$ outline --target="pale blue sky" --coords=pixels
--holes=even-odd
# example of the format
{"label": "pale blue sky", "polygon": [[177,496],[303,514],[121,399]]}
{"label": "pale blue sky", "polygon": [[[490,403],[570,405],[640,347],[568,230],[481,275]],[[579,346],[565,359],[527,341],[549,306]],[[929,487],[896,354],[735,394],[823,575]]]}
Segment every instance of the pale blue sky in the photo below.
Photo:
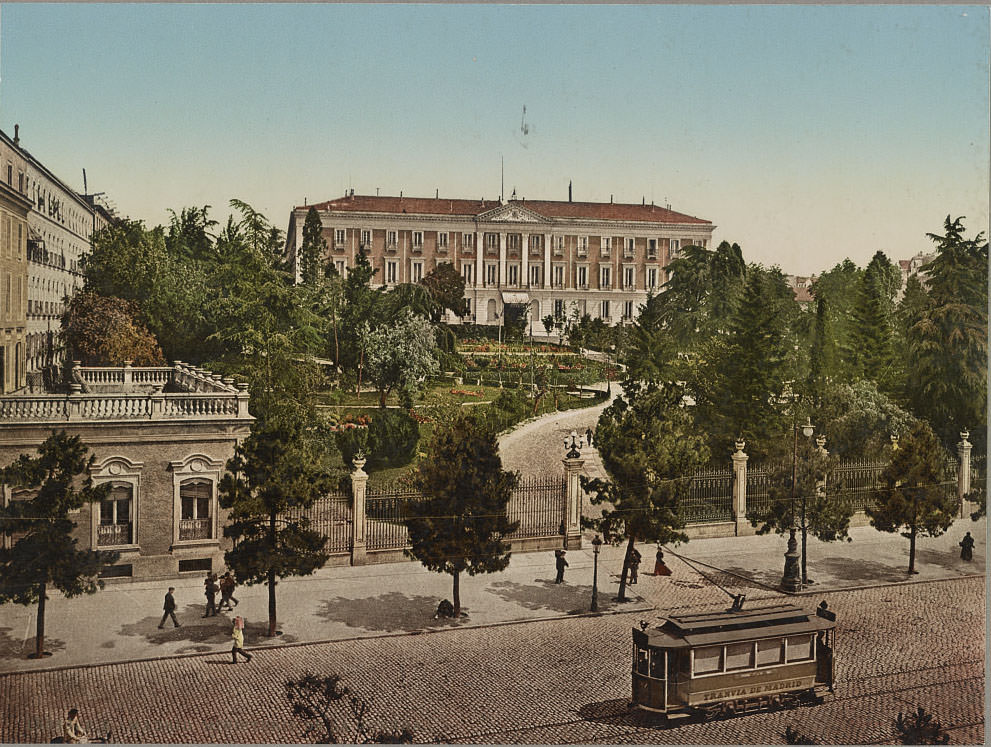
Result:
{"label": "pale blue sky", "polygon": [[[9,134],[20,123],[22,144],[67,182],[80,190],[85,167],[91,191],[106,191],[122,212],[153,224],[167,220],[166,208],[211,204],[221,218],[231,196],[249,201],[284,229],[292,205],[338,197],[348,186],[365,193],[496,198],[500,187],[500,156],[505,158],[506,189],[533,199],[566,199],[569,179],[576,199],[635,202],[645,198],[715,222],[717,238],[740,242],[746,258],[802,273],[820,271],[849,256],[863,266],[878,248],[899,259],[931,247],[924,232],[940,230],[945,214],[965,215],[975,231],[988,223],[989,127],[989,9],[971,6],[717,6],[181,5],[4,4],[0,37],[0,127]],[[530,134],[520,131],[523,105]]]}

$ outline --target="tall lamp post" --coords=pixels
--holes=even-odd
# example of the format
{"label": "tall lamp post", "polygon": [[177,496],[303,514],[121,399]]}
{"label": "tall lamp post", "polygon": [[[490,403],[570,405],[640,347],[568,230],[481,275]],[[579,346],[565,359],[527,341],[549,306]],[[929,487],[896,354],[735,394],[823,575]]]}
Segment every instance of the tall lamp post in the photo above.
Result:
{"label": "tall lamp post", "polygon": [[796,532],[797,528],[795,519],[796,505],[797,455],[798,432],[800,428],[806,438],[811,437],[815,428],[807,417],[807,422],[800,427],[796,422],[793,426],[793,455],[791,493],[791,519],[781,588],[788,592],[796,592],[802,589],[802,578],[800,564],[800,555],[797,548]]}
{"label": "tall lamp post", "polygon": [[590,609],[591,612],[598,612],[597,595],[597,563],[602,541],[598,534],[592,539],[593,551],[593,576],[592,595]]}

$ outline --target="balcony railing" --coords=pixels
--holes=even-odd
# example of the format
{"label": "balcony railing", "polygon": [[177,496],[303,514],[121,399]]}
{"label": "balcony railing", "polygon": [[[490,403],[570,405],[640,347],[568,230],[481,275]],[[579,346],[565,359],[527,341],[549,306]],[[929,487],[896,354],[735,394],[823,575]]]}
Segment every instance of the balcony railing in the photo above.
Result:
{"label": "balcony railing", "polygon": [[179,523],[179,541],[211,539],[212,529],[212,519],[207,518],[201,519],[182,519]]}
{"label": "balcony railing", "polygon": [[110,546],[127,545],[132,544],[133,539],[131,522],[121,524],[100,524],[97,528],[97,546]]}

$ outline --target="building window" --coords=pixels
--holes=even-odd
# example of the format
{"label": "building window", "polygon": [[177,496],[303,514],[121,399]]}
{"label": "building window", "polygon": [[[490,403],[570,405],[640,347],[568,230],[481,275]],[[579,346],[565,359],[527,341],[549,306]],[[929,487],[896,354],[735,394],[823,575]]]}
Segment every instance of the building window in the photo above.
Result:
{"label": "building window", "polygon": [[553,268],[553,286],[556,288],[562,288],[564,283],[563,272],[564,274],[564,269],[563,265],[555,265]]}
{"label": "building window", "polygon": [[470,250],[473,245],[473,234],[469,233],[462,233],[462,248],[466,250]]}
{"label": "building window", "polygon": [[679,240],[677,239],[670,239],[670,249],[669,254],[670,258],[675,258],[678,256],[680,247]]}
{"label": "building window", "polygon": [[600,237],[600,253],[602,257],[609,257],[611,252],[612,244],[612,237]]}
{"label": "building window", "polygon": [[346,277],[346,261],[342,259],[334,260],[334,265],[335,269],[340,277],[342,278]]}
{"label": "building window", "polygon": [[472,284],[473,268],[473,264],[463,264],[461,270],[462,268],[462,275],[464,279],[466,286]]}
{"label": "building window", "polygon": [[557,236],[552,238],[552,244],[553,250],[555,255],[560,256],[563,254],[564,246],[564,236]]}
{"label": "building window", "polygon": [[623,305],[623,317],[626,319],[633,319],[634,301],[625,301]]}
{"label": "building window", "polygon": [[386,236],[386,240],[387,248],[395,249],[397,244],[397,230],[388,230]]}
{"label": "building window", "polygon": [[532,286],[539,286],[541,282],[541,267],[538,265],[532,265],[529,270],[530,274],[529,283]]}
{"label": "building window", "polygon": [[180,485],[180,510],[179,541],[212,539],[212,517],[211,513],[212,493],[212,484],[209,480],[201,479],[184,480]]}
{"label": "building window", "polygon": [[635,238],[626,238],[625,241],[624,258],[634,258],[635,254]]}
{"label": "building window", "polygon": [[623,287],[626,289],[634,289],[635,285],[635,267],[624,267]]}
{"label": "building window", "polygon": [[578,256],[587,256],[588,250],[588,236],[578,236]]}
{"label": "building window", "polygon": [[542,236],[538,235],[531,235],[529,241],[531,253],[537,253],[539,254],[542,248]]}
{"label": "building window", "polygon": [[656,289],[657,285],[657,268],[647,268],[647,289],[652,290]]}
{"label": "building window", "polygon": [[397,283],[397,261],[386,261],[386,283]]}
{"label": "building window", "polygon": [[411,282],[416,283],[420,282],[423,277],[423,261],[415,261],[411,263]]}
{"label": "building window", "polygon": [[516,287],[519,283],[519,266],[515,264],[510,264],[507,268],[508,280],[508,284]]}
{"label": "building window", "polygon": [[577,266],[577,287],[585,290],[588,286],[588,270],[587,266]]}
{"label": "building window", "polygon": [[647,259],[657,259],[657,239],[648,239],[647,244]]}
{"label": "building window", "polygon": [[607,266],[600,267],[600,289],[611,289],[611,267]]}
{"label": "building window", "polygon": [[562,319],[565,314],[565,303],[563,299],[554,299],[554,315],[555,319]]}
{"label": "building window", "polygon": [[486,245],[487,249],[491,250],[498,249],[499,244],[498,239],[498,234],[494,233],[486,233],[485,235]]}
{"label": "building window", "polygon": [[604,319],[610,319],[610,301],[604,299],[601,303],[601,312],[600,316]]}
{"label": "building window", "polygon": [[412,234],[412,245],[414,249],[422,249],[423,245],[423,231],[414,231]]}
{"label": "building window", "polygon": [[132,521],[133,487],[130,483],[114,482],[108,495],[99,505],[99,522],[97,528],[97,546],[108,546],[129,545],[133,543],[133,525]]}
{"label": "building window", "polygon": [[369,249],[371,248],[372,240],[372,234],[371,230],[367,229],[362,229],[360,236],[360,241],[362,248]]}
{"label": "building window", "polygon": [[486,285],[496,285],[498,281],[498,265],[494,263],[488,263],[486,266]]}
{"label": "building window", "polygon": [[343,247],[345,243],[346,239],[346,229],[335,229],[334,236],[334,242],[336,247]]}
{"label": "building window", "polygon": [[448,247],[448,232],[438,232],[437,237],[437,246],[438,250],[446,251]]}
{"label": "building window", "polygon": [[519,250],[520,244],[520,236],[517,234],[507,234],[507,245],[508,249],[515,252]]}

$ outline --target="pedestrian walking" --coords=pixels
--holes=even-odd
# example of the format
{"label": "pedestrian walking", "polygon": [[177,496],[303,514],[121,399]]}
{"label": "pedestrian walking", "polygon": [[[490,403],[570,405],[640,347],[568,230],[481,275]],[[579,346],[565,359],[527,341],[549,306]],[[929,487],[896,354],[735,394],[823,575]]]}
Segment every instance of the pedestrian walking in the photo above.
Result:
{"label": "pedestrian walking", "polygon": [[555,550],[556,562],[556,567],[557,573],[555,581],[556,584],[563,583],[564,579],[565,568],[569,565],[564,556],[566,554],[564,550]]}
{"label": "pedestrian walking", "polygon": [[591,446],[593,441],[593,432],[591,428],[587,428],[586,433],[586,441],[587,445]]}
{"label": "pedestrian walking", "polygon": [[216,594],[219,590],[215,574],[208,573],[204,581],[205,591],[205,595],[207,600],[204,618],[212,615],[216,616],[218,613],[216,605]]}
{"label": "pedestrian walking", "polygon": [[182,627],[178,622],[175,614],[176,604],[173,594],[175,587],[169,587],[164,600],[164,614],[158,627],[159,629],[163,628],[167,618],[171,617],[175,628]]}
{"label": "pedestrian walking", "polygon": [[629,559],[630,579],[630,584],[632,585],[637,584],[638,578],[638,568],[643,556],[639,553],[634,546],[631,550]]}
{"label": "pedestrian walking", "polygon": [[963,539],[959,544],[961,548],[961,559],[967,561],[972,561],[973,555],[973,549],[975,542],[969,531],[968,531]]}
{"label": "pedestrian walking", "polygon": [[70,708],[62,726],[62,742],[67,743],[108,743],[112,734],[109,730],[105,737],[90,739],[79,721],[79,713],[77,708]]}
{"label": "pedestrian walking", "polygon": [[671,572],[664,562],[664,554],[662,549],[659,545],[658,547],[655,558],[654,576],[670,576]]}
{"label": "pedestrian walking", "polygon": [[243,647],[244,643],[243,631],[244,627],[244,622],[242,616],[236,616],[232,633],[233,643],[232,652],[232,664],[238,664],[237,655],[240,653],[246,660],[250,662],[252,656],[245,651]]}
{"label": "pedestrian walking", "polygon": [[236,583],[231,573],[228,570],[221,579],[219,583],[221,595],[221,600],[219,605],[219,609],[224,609],[231,610],[240,602],[233,595],[236,588]]}

